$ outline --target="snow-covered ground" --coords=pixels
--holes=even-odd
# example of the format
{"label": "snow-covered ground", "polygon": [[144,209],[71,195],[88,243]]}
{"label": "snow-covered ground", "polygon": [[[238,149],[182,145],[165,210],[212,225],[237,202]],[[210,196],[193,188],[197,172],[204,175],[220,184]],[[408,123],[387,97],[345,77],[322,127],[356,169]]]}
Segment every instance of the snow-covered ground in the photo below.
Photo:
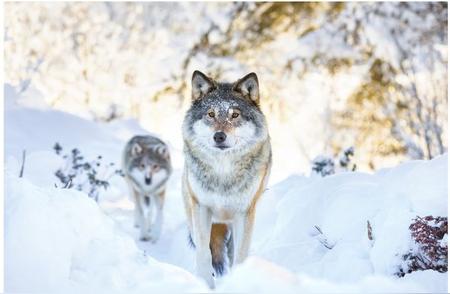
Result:
{"label": "snow-covered ground", "polygon": [[[138,230],[133,227],[133,204],[127,196],[127,190],[122,178],[118,176],[111,178],[111,186],[100,194],[99,205],[84,193],[71,189],[62,189],[54,173],[62,164],[62,160],[51,148],[58,141],[67,151],[77,146],[86,157],[104,156],[105,161],[119,164],[122,147],[132,135],[146,132],[134,120],[118,121],[108,124],[91,122],[70,114],[49,109],[39,103],[35,92],[18,96],[11,87],[5,86],[5,246],[6,270],[5,283],[7,292],[150,292],[201,292],[210,291],[203,282],[194,275],[194,252],[188,245],[185,218],[180,191],[180,178],[182,163],[181,146],[176,142],[169,142],[175,170],[169,182],[165,211],[165,219],[161,239],[155,244],[137,241]],[[259,203],[251,254],[247,261],[217,281],[217,292],[278,292],[282,293],[315,292],[447,292],[447,274],[430,271],[413,272],[400,279],[394,275],[411,244],[408,227],[413,217],[429,215],[447,216],[447,154],[428,161],[411,161],[394,168],[381,170],[373,174],[355,172],[339,174],[323,178],[316,176],[292,175],[280,182],[271,184]],[[24,148],[27,153],[23,178],[18,177]],[[372,226],[373,241],[368,239],[367,222]],[[273,170],[274,176],[282,174],[282,170]]]}

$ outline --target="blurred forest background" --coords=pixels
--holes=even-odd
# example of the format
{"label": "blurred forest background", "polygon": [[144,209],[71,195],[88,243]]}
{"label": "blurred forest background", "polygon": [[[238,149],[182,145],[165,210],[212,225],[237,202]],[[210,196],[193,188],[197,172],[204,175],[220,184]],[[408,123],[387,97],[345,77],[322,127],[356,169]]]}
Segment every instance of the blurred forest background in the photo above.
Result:
{"label": "blurred forest background", "polygon": [[358,170],[370,170],[390,166],[407,159],[428,159],[447,151],[447,52],[448,8],[445,2],[409,3],[319,3],[313,2],[291,3],[198,3],[10,3],[5,3],[5,80],[25,92],[34,88],[42,93],[43,101],[51,107],[107,123],[116,119],[137,118],[144,127],[168,140],[177,148],[181,148],[181,121],[190,101],[190,81],[193,70],[198,69],[216,78],[232,81],[251,71],[257,72],[260,82],[263,109],[268,119],[274,147],[274,161],[287,171],[308,171],[313,158],[322,154],[335,156],[351,145],[355,151],[354,160]]}

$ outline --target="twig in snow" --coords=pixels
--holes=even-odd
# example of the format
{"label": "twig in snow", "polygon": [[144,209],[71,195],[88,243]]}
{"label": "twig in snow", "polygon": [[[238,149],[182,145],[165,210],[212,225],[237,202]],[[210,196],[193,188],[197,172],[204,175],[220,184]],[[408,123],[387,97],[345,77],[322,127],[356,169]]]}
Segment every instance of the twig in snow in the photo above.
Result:
{"label": "twig in snow", "polygon": [[72,179],[69,179],[68,181],[63,188],[64,189],[69,189],[71,187],[72,183]]}
{"label": "twig in snow", "polygon": [[24,148],[22,155],[22,162],[21,169],[19,175],[20,178],[22,178],[24,173],[24,169],[26,157],[26,151]]}
{"label": "twig in snow", "polygon": [[367,225],[368,239],[372,241],[374,240],[372,231],[372,227],[369,221],[367,221]]}
{"label": "twig in snow", "polygon": [[323,234],[323,233],[320,228],[319,226],[315,225],[314,227],[318,232],[319,234]]}
{"label": "twig in snow", "polygon": [[319,234],[315,235],[317,240],[325,247],[328,249],[332,249],[333,248],[335,244],[334,243],[330,243],[325,236],[319,226],[315,225],[314,228],[319,232],[317,233]]}

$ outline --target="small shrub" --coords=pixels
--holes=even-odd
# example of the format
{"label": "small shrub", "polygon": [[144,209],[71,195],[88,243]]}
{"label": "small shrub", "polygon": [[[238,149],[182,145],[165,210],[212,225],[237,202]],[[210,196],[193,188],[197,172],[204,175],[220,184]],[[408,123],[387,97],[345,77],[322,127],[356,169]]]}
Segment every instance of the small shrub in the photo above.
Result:
{"label": "small shrub", "polygon": [[333,159],[329,157],[323,156],[318,156],[313,160],[312,165],[312,171],[316,173],[321,175],[323,177],[334,174],[335,172],[335,167]]}
{"label": "small shrub", "polygon": [[114,169],[114,163],[104,164],[102,161],[102,157],[100,154],[95,160],[86,160],[81,154],[80,150],[76,148],[72,149],[69,154],[62,154],[63,148],[58,142],[53,147],[56,154],[62,157],[65,161],[65,167],[58,169],[55,173],[55,175],[63,185],[62,188],[66,188],[69,189],[74,188],[80,191],[84,191],[97,202],[101,187],[106,190],[109,186],[109,180],[115,175],[122,175],[122,171],[119,169]]}
{"label": "small shrub", "polygon": [[354,156],[354,148],[352,147],[350,147],[343,150],[339,158],[339,164],[341,168],[342,169],[347,171],[352,170],[350,171],[355,171],[356,169],[356,164],[352,163],[350,158]]}
{"label": "small shrub", "polygon": [[447,272],[448,268],[448,243],[447,239],[448,231],[448,221],[447,217],[439,217],[427,216],[422,218],[418,216],[413,221],[409,228],[413,242],[413,245],[407,254],[403,255],[404,264],[401,265],[397,274],[399,276],[403,276],[414,271],[431,269],[440,272]]}
{"label": "small shrub", "polygon": [[356,171],[356,164],[352,163],[351,158],[354,154],[354,150],[353,146],[348,148],[344,149],[341,153],[338,158],[334,158],[330,156],[319,155],[313,159],[312,164],[312,172],[320,175],[323,177],[328,176],[334,174],[338,172],[349,171]]}

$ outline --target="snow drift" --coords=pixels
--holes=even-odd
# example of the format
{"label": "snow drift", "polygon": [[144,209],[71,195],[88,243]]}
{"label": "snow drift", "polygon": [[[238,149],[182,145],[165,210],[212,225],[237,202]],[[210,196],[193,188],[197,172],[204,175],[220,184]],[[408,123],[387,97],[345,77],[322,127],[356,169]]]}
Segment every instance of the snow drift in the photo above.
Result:
{"label": "snow drift", "polygon": [[[133,121],[119,121],[109,124],[91,122],[69,114],[43,108],[38,109],[19,105],[15,101],[21,101],[11,88],[6,88],[5,155],[6,162],[5,223],[6,292],[37,292],[149,292],[209,291],[204,283],[193,275],[194,251],[188,246],[185,219],[180,191],[180,171],[182,164],[181,146],[171,145],[175,170],[168,187],[163,230],[160,241],[155,245],[137,241],[137,230],[133,227],[132,214],[133,205],[126,195],[126,187],[119,176],[111,180],[111,187],[101,193],[98,204],[84,193],[70,189],[56,188],[57,179],[53,174],[62,162],[51,149],[56,141],[69,148],[78,147],[85,154],[95,156],[99,154],[119,165],[121,151],[125,143],[132,135],[146,132]],[[447,292],[447,274],[430,270],[410,273],[401,278],[394,275],[402,264],[402,256],[413,245],[408,227],[416,216],[447,216],[447,154],[429,161],[411,161],[391,169],[380,170],[374,174],[351,172],[325,177],[294,175],[270,187],[263,196],[257,210],[256,223],[250,258],[218,281],[217,286],[219,292],[427,292]],[[24,178],[18,178],[22,149],[27,150]],[[371,239],[368,230],[369,224],[371,229]]]}

